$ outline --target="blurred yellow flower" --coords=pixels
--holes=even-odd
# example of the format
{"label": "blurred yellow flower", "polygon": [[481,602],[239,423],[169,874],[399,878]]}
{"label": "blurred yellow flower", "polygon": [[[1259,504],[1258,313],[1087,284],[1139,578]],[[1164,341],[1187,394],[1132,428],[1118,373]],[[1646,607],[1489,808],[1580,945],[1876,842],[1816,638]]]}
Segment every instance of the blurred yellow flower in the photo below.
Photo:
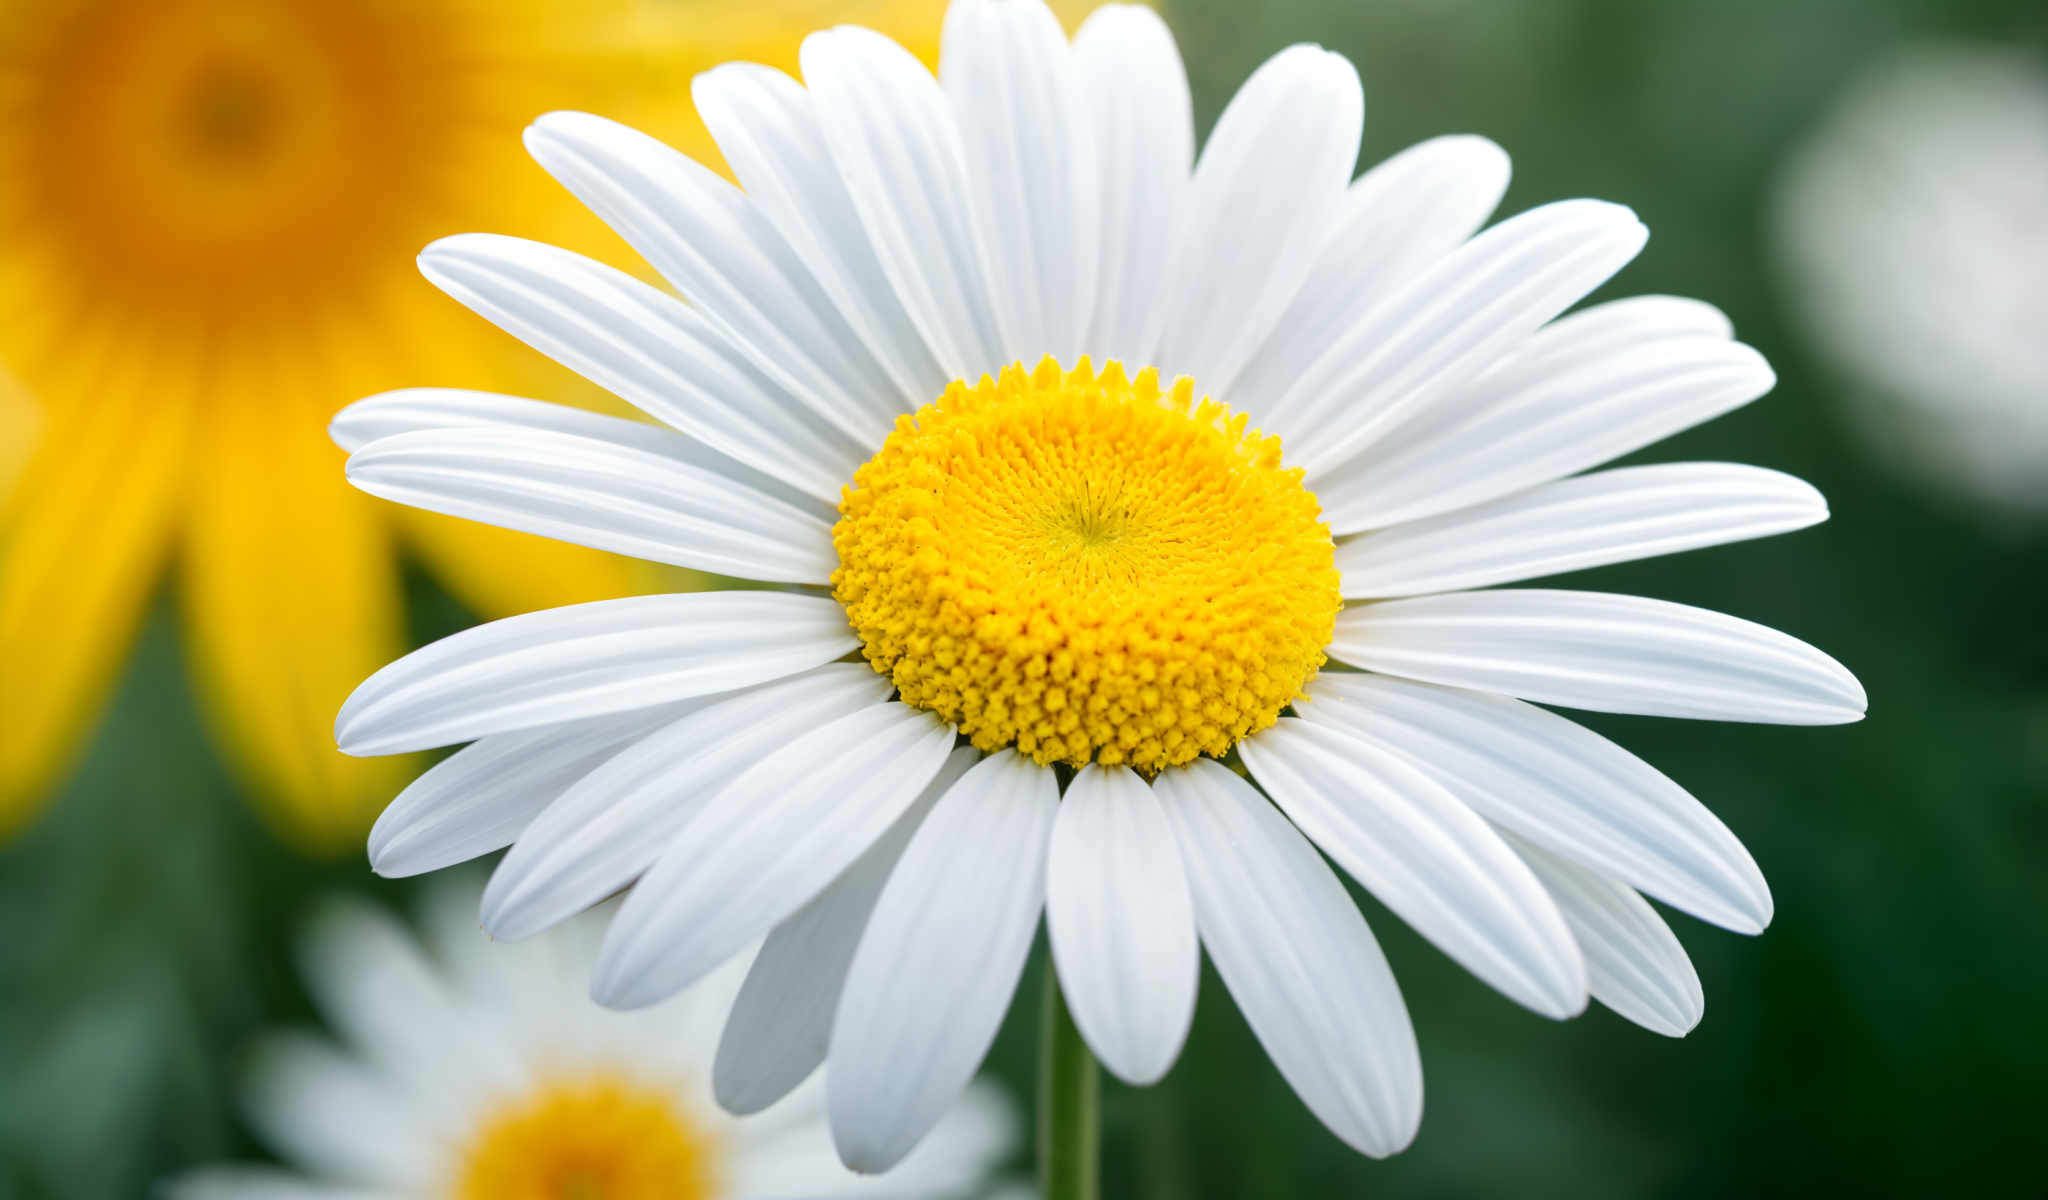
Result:
{"label": "blurred yellow flower", "polygon": [[[614,255],[610,235],[520,153],[519,129],[544,110],[583,107],[627,119],[700,157],[714,154],[688,103],[689,77],[728,58],[755,59],[793,70],[801,34],[837,20],[874,25],[934,57],[942,0],[783,0],[674,4],[524,0],[54,0],[0,7],[0,359],[40,407],[40,434],[10,493],[0,483],[0,832],[20,829],[74,758],[159,580],[174,562],[193,664],[219,736],[280,830],[312,849],[351,844],[410,764],[346,759],[332,749],[331,720],[349,687],[398,652],[404,637],[397,548],[413,548],[457,595],[489,616],[646,589],[624,560],[380,504],[347,488],[323,429],[331,412],[365,394],[420,381],[576,399],[567,375],[535,378],[533,356],[441,297],[414,272],[414,252],[448,229],[494,229]],[[0,411],[0,447],[20,447],[8,413]]]}
{"label": "blurred yellow flower", "polygon": [[0,502],[4,502],[32,444],[37,424],[32,403],[16,382],[0,373]]}

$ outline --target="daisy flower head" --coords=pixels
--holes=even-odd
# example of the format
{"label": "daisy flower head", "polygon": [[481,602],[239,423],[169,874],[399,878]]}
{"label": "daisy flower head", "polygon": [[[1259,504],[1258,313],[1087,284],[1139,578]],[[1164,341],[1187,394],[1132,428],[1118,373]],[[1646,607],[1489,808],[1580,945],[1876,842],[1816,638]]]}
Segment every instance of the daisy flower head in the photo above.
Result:
{"label": "daisy flower head", "polygon": [[0,702],[0,835],[25,827],[69,768],[173,559],[192,663],[216,734],[272,824],[303,848],[332,851],[354,843],[409,768],[403,761],[355,762],[335,753],[327,732],[333,710],[358,680],[405,646],[398,552],[412,549],[460,599],[489,616],[646,590],[660,575],[609,555],[374,504],[344,486],[323,429],[339,404],[400,383],[445,380],[567,397],[598,396],[436,294],[410,266],[419,245],[452,227],[507,227],[605,255],[617,241],[525,157],[516,138],[534,113],[568,105],[620,112],[703,154],[713,148],[675,82],[739,54],[795,65],[797,40],[825,14],[924,35],[923,52],[935,54],[939,0],[847,0],[752,6],[607,0],[42,0],[0,6],[0,372],[18,381],[42,415],[32,452],[13,441],[0,400],[0,473],[21,473],[0,499],[0,659],[17,682]]}
{"label": "daisy flower head", "polygon": [[1826,516],[1810,486],[1757,467],[1695,462],[1575,474],[1758,397],[1773,375],[1709,305],[1651,296],[1564,313],[1641,249],[1645,229],[1625,207],[1583,199],[1544,205],[1481,230],[1507,183],[1506,155],[1480,137],[1437,138],[1354,176],[1363,102],[1352,64],[1313,45],[1282,50],[1244,83],[1196,157],[1186,77],[1166,25],[1142,7],[1099,8],[1070,39],[1036,0],[956,0],[947,13],[938,78],[879,33],[842,26],[804,41],[801,76],[735,63],[697,77],[692,94],[740,186],[631,129],[582,113],[543,116],[526,135],[534,156],[648,257],[684,299],[546,245],[474,234],[433,244],[424,272],[479,313],[636,404],[664,428],[470,392],[407,392],[360,401],[334,422],[358,487],[401,502],[780,586],[622,600],[525,615],[456,634],[372,675],[339,713],[341,747],[371,755],[471,742],[401,794],[371,834],[373,866],[399,876],[509,847],[482,898],[487,930],[524,938],[630,884],[603,945],[593,995],[620,1008],[658,1002],[765,935],[726,1028],[713,1083],[732,1111],[762,1107],[824,1064],[835,1141],[849,1166],[880,1171],[904,1156],[974,1073],[1003,1018],[1043,913],[1064,998],[1093,1053],[1128,1082],[1159,1079],[1185,1040],[1204,947],[1278,1069],[1330,1130],[1366,1154],[1397,1152],[1417,1130],[1423,1084],[1410,1018],[1376,940],[1319,850],[1479,978],[1542,1015],[1571,1017],[1593,997],[1656,1032],[1683,1034],[1701,1014],[1699,981],[1645,894],[1718,924],[1754,933],[1772,909],[1757,865],[1698,800],[1623,749],[1535,704],[1783,724],[1855,721],[1865,697],[1841,665],[1795,639],[1735,618],[1641,597],[1488,585],[1794,529]]}
{"label": "daisy flower head", "polygon": [[317,1007],[340,1041],[296,1031],[270,1033],[251,1052],[243,1106],[255,1134],[288,1166],[203,1166],[171,1181],[169,1200],[283,1200],[345,1196],[353,1200],[689,1200],[868,1197],[926,1200],[977,1195],[1016,1140],[1017,1120],[1002,1094],[978,1085],[942,1117],[932,1137],[895,1172],[881,1180],[853,1175],[834,1157],[819,1087],[807,1087],[760,1116],[740,1121],[721,1111],[710,1095],[709,1075],[722,1017],[744,966],[739,963],[659,1006],[628,1014],[594,1008],[583,993],[603,925],[590,913],[520,947],[491,947],[474,922],[475,887],[457,885],[431,891],[420,938],[374,904],[334,901],[318,914],[303,942],[302,966]]}

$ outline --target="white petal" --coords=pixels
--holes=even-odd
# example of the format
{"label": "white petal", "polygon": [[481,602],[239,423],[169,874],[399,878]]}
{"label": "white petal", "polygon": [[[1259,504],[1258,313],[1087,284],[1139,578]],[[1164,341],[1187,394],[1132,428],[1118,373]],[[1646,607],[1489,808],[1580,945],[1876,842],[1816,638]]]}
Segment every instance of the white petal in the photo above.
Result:
{"label": "white petal", "polygon": [[987,266],[974,228],[963,148],[950,105],[935,79],[909,52],[880,34],[855,27],[841,27],[808,35],[800,51],[801,66],[827,143],[873,247],[906,310],[950,378],[976,380],[1008,363],[989,300]]}
{"label": "white petal", "polygon": [[1396,597],[1475,588],[1786,532],[1822,522],[1828,515],[1825,499],[1807,483],[1779,472],[1734,463],[1680,463],[1618,469],[1549,483],[1486,504],[1367,533],[1338,546],[1336,560],[1346,597]]}
{"label": "white petal", "polygon": [[1306,1107],[1348,1146],[1378,1158],[1396,1153],[1412,1142],[1423,1112],[1423,1087],[1419,1053],[1407,1011],[1383,954],[1349,895],[1309,842],[1246,782],[1218,763],[1200,760],[1162,773],[1153,786],[1180,842],[1202,942],[1254,1034]]}
{"label": "white petal", "polygon": [[1330,728],[1287,717],[1239,745],[1247,768],[1295,825],[1386,906],[1462,965],[1510,998],[1543,1015],[1563,1019],[1583,1011],[1588,995],[1583,959],[1554,905],[1530,872],[1478,815],[1401,758]]}
{"label": "white petal", "polygon": [[856,205],[834,162],[810,94],[784,72],[754,63],[731,62],[696,76],[691,85],[695,106],[739,182],[764,215],[783,235],[894,381],[907,411],[939,395],[948,380],[895,292],[862,227]]}
{"label": "white petal", "polygon": [[1100,189],[1094,139],[1068,43],[1057,19],[1041,0],[955,0],[946,8],[939,77],[955,114],[966,159],[977,230],[988,253],[991,300],[1007,359],[1033,364],[1046,353],[1073,364],[1092,315],[1101,232]]}
{"label": "white petal", "polygon": [[1311,487],[1321,490],[1324,473],[1386,432],[1412,410],[1451,393],[1620,269],[1642,248],[1648,233],[1626,207],[1593,200],[1568,200],[1535,208],[1494,226],[1410,278],[1361,317],[1314,363],[1306,368],[1276,405],[1268,427],[1288,440],[1290,462],[1308,469]]}
{"label": "white petal", "polygon": [[1729,340],[1733,334],[1732,322],[1717,307],[1693,298],[1652,294],[1609,301],[1572,312],[1547,325],[1495,368],[1487,377],[1494,382],[1505,376],[1545,374],[1574,364],[1584,365],[1650,341],[1698,338]]}
{"label": "white petal", "polygon": [[1721,821],[1684,789],[1626,750],[1561,716],[1510,698],[1380,676],[1325,671],[1312,682],[1301,717],[1312,724],[1327,724],[1402,755],[1496,825],[1704,919],[1738,932],[1757,933],[1770,921],[1771,894],[1754,860]]}
{"label": "white petal", "polygon": [[1666,1036],[1681,1037],[1697,1025],[1704,1012],[1704,996],[1700,981],[1682,945],[1652,907],[1630,888],[1522,841],[1510,839],[1512,845],[1553,896],[1584,952],[1593,997],[1631,1022]]}
{"label": "white petal", "polygon": [[728,575],[774,582],[827,583],[837,566],[830,525],[811,505],[796,506],[725,476],[649,452],[553,432],[505,427],[475,427],[410,432],[372,442],[349,457],[347,480],[361,491],[398,503],[639,558]]}
{"label": "white petal", "polygon": [[938,798],[983,756],[964,746],[955,750],[909,811],[832,884],[772,932],[753,961],[719,1041],[712,1082],[719,1105],[737,1115],[752,1115],[783,1098],[825,1060],[834,1014],[848,968],[875,901],[911,837]]}
{"label": "white petal", "polygon": [[388,437],[427,430],[507,428],[558,433],[667,457],[705,471],[720,474],[799,507],[816,504],[816,498],[676,430],[642,421],[618,418],[564,405],[486,392],[439,388],[409,388],[380,393],[355,402],[336,415],[329,427],[330,437],[349,453]]}
{"label": "white petal", "polygon": [[1399,422],[1353,462],[1376,462],[1404,454],[1411,445],[1438,436],[1535,381],[1596,363],[1616,354],[1657,341],[1705,338],[1726,341],[1732,337],[1732,323],[1714,306],[1694,299],[1652,294],[1609,301],[1578,310],[1554,320],[1466,384],[1417,408]]}
{"label": "white petal", "polygon": [[1102,238],[1091,329],[1084,351],[1132,365],[1152,362],[1165,318],[1165,288],[1176,218],[1192,167],[1194,139],[1191,99],[1185,69],[1170,31],[1154,10],[1129,3],[1097,7],[1076,33],[1073,46],[1097,150]]}
{"label": "white petal", "polygon": [[[753,1137],[737,1145],[724,1163],[726,1185],[735,1197],[822,1200],[999,1200],[986,1186],[1018,1147],[1026,1123],[1008,1094],[995,1084],[976,1082],[909,1156],[883,1176],[857,1175],[842,1165],[821,1122],[807,1113],[804,1123],[769,1137]],[[746,1125],[750,1132],[774,1113]]]}
{"label": "white petal", "polygon": [[1511,363],[1476,384],[1459,401],[1474,405],[1465,420],[1413,439],[1398,437],[1346,462],[1316,482],[1316,493],[1333,530],[1341,534],[1418,519],[1483,502],[1594,466],[1737,408],[1770,390],[1776,376],[1753,348],[1718,337],[1697,336],[1652,341],[1602,355],[1587,364],[1566,357],[1558,367],[1524,370]]}
{"label": "white petal", "polygon": [[907,810],[944,763],[953,745],[953,730],[929,715],[897,702],[870,707],[823,726],[757,764],[710,798],[628,894],[606,935],[592,996],[609,1008],[639,1008],[665,998],[700,978],[794,913],[841,874]]}
{"label": "white petal", "polygon": [[827,1070],[827,1093],[833,1136],[843,1163],[864,1174],[885,1171],[902,1159],[936,1123],[970,1081],[994,1039],[1022,971],[1044,903],[1046,848],[1059,803],[1055,774],[1007,749],[972,767],[942,798],[913,837],[874,908],[851,964],[832,1031]]}
{"label": "white petal", "polygon": [[1510,174],[1509,158],[1494,142],[1470,134],[1431,138],[1375,166],[1351,184],[1335,224],[1313,270],[1274,331],[1230,390],[1230,403],[1270,430],[1287,415],[1275,406],[1293,383],[1352,327],[1412,275],[1453,250],[1480,227],[1504,193]]}
{"label": "white petal", "polygon": [[631,741],[680,716],[683,709],[702,701],[688,702],[484,737],[436,764],[408,785],[383,811],[368,836],[368,854],[374,871],[388,878],[412,876],[451,866],[510,845],[527,823],[566,788]]}
{"label": "white petal", "polygon": [[435,1131],[408,1093],[322,1042],[306,1036],[270,1034],[257,1044],[251,1060],[243,1107],[244,1116],[262,1141],[282,1158],[317,1175],[349,1183],[378,1184],[403,1188],[427,1186],[442,1162]]}
{"label": "white petal", "polygon": [[625,748],[575,784],[536,817],[495,870],[481,900],[483,929],[501,942],[524,939],[592,905],[629,884],[660,856],[712,795],[767,756],[782,752],[812,729],[887,699],[892,685],[864,663],[836,663],[725,697],[683,716]]}
{"label": "white petal", "polygon": [[887,434],[897,408],[894,384],[795,253],[748,196],[704,166],[656,140],[620,124],[587,113],[559,112],[540,117],[525,133],[526,146],[536,160],[611,226],[757,367],[854,438],[871,445]]}
{"label": "white petal", "polygon": [[301,960],[309,989],[325,1020],[375,1067],[412,1090],[458,1104],[478,1102],[531,1082],[515,1048],[483,1031],[455,1003],[436,968],[424,956],[416,939],[384,910],[361,899],[333,900],[322,906],[301,943]]}
{"label": "white petal", "polygon": [[729,459],[829,504],[837,501],[839,487],[889,428],[889,410],[847,415],[827,407],[815,393],[792,390],[763,371],[702,316],[668,294],[612,268],[552,246],[498,235],[467,234],[441,239],[420,254],[420,269],[437,286],[515,337]]}
{"label": "white petal", "polygon": [[1219,118],[1200,156],[1177,220],[1172,271],[1164,295],[1169,307],[1159,357],[1163,375],[1193,375],[1198,391],[1223,397],[1241,368],[1273,328],[1315,265],[1355,167],[1363,116],[1363,99],[1356,71],[1344,57],[1309,45],[1295,45],[1272,57],[1246,80]]}
{"label": "white petal", "polygon": [[350,403],[331,419],[328,430],[331,439],[343,450],[351,453],[375,440],[425,429],[485,427],[510,427],[549,430],[665,453],[692,447],[694,443],[676,432],[643,422],[612,417],[564,405],[499,394],[464,389],[421,387],[391,390]]}
{"label": "white petal", "polygon": [[1192,902],[1171,826],[1150,788],[1129,768],[1089,765],[1076,775],[1062,799],[1052,837],[1048,870],[1047,928],[1061,986],[1077,1027],[1104,1066],[1128,1083],[1147,1086],[1165,1075],[1182,1047],[1194,1012],[1200,958]]}
{"label": "white petal", "polygon": [[337,716],[336,739],[344,753],[363,755],[397,753],[468,741],[494,734],[648,707],[765,682],[834,660],[858,647],[839,606],[827,598],[763,591],[729,591],[633,597],[573,605],[501,619],[444,638],[383,667],[355,690]]}
{"label": "white petal", "polygon": [[1861,720],[1867,701],[1860,683],[1837,661],[1794,638],[1748,621],[1698,608],[1639,597],[1544,589],[1509,589],[1393,600],[1349,608],[1339,615],[1329,653],[1348,664],[1422,681],[1502,693],[1542,703],[1597,711],[1782,724],[1835,724]]}

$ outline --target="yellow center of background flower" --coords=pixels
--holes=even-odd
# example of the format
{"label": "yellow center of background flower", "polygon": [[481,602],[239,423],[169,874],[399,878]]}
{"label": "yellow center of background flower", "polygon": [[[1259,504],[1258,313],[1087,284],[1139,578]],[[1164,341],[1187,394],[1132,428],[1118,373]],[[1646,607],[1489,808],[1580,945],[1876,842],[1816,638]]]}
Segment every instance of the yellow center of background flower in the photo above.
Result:
{"label": "yellow center of background flower", "polygon": [[65,268],[97,293],[96,300],[199,321],[273,314],[276,321],[296,319],[314,298],[355,283],[369,258],[405,261],[421,236],[408,210],[420,197],[457,184],[448,174],[464,114],[454,92],[452,16],[440,5],[396,5],[328,0],[289,5],[236,0],[75,0],[53,6],[34,33],[12,39],[27,70],[15,136],[32,140],[15,163],[24,217],[47,230]]}
{"label": "yellow center of background flower", "polygon": [[1236,741],[1271,724],[1321,666],[1341,600],[1332,539],[1300,471],[1280,467],[1281,445],[1181,379],[1164,392],[1150,367],[1130,379],[1115,361],[1096,373],[1085,358],[1069,373],[1048,357],[1029,373],[1016,363],[973,387],[960,382],[898,426],[846,491],[833,535],[840,562],[832,583],[873,667],[891,678],[904,701],[954,723],[984,752],[1013,746],[1040,763],[1121,763],[1148,772],[1229,751]]}
{"label": "yellow center of background flower", "polygon": [[465,1153],[454,1195],[460,1200],[709,1200],[715,1193],[714,1147],[678,1113],[670,1096],[612,1079],[602,1078],[552,1086],[518,1102],[486,1122]]}

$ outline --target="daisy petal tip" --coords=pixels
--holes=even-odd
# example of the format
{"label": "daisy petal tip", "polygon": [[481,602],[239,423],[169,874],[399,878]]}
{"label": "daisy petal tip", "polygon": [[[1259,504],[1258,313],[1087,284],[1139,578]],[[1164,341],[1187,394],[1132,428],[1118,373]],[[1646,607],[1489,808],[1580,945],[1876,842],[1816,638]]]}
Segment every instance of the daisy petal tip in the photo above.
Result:
{"label": "daisy petal tip", "polygon": [[883,1174],[896,1166],[914,1146],[901,1144],[902,1138],[878,1129],[862,1127],[873,1122],[844,1119],[840,1110],[835,1106],[831,1110],[831,1132],[833,1144],[841,1163],[855,1174],[871,1176]]}
{"label": "daisy petal tip", "polygon": [[1164,19],[1148,5],[1127,3],[1112,3],[1097,7],[1084,19],[1078,31],[1089,31],[1089,37],[1113,33],[1120,35],[1141,33],[1149,35],[1168,31]]}
{"label": "daisy petal tip", "polygon": [[1674,998],[1675,1008],[1670,1014],[1660,1014],[1661,1024],[1642,1024],[1643,1028],[1658,1035],[1674,1039],[1683,1039],[1698,1027],[1704,1016],[1704,999],[1702,994],[1693,993]]}
{"label": "daisy petal tip", "polygon": [[732,1042],[722,1038],[714,1059],[711,1077],[713,1099],[722,1111],[735,1117],[752,1117],[783,1098],[784,1092],[770,1093],[759,1088],[751,1073],[741,1068],[739,1056],[731,1051]]}
{"label": "daisy petal tip", "polygon": [[533,119],[522,132],[522,140],[531,154],[537,146],[569,140],[617,127],[617,123],[599,115],[578,110],[563,109],[550,111]]}
{"label": "daisy petal tip", "polygon": [[652,986],[642,974],[626,972],[615,967],[608,969],[605,962],[601,961],[590,986],[589,995],[592,1002],[605,1009],[622,1012],[647,1008],[666,998],[670,994]]}

